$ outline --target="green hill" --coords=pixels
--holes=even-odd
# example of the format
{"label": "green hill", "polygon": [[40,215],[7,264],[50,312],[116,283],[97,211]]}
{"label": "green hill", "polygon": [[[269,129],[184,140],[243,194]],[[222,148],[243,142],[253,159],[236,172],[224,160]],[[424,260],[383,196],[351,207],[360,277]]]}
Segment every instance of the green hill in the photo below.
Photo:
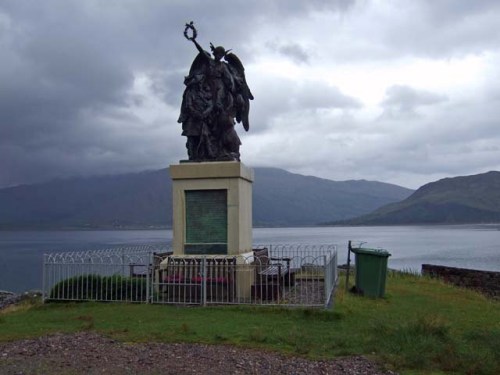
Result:
{"label": "green hill", "polygon": [[367,225],[420,224],[440,224],[485,223],[500,222],[500,172],[496,171],[476,175],[448,178],[424,185],[403,201],[386,205],[369,214],[351,220],[343,221],[342,224]]}

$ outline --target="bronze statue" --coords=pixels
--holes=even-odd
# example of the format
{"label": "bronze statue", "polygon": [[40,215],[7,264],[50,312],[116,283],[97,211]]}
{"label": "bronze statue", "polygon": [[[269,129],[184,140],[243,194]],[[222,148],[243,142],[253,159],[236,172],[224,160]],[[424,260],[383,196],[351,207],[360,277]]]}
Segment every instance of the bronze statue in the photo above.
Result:
{"label": "bronze statue", "polygon": [[[194,43],[199,52],[192,64],[188,76],[184,78],[185,90],[183,96],[180,116],[177,122],[182,123],[182,135],[187,137],[186,147],[190,161],[240,161],[239,149],[241,142],[234,128],[235,120],[242,123],[245,130],[249,129],[249,114],[250,100],[254,99],[246,82],[243,65],[236,55],[225,50],[222,46],[214,47],[211,42],[210,45],[213,57],[196,42],[197,32],[192,22],[186,25],[184,36]],[[192,36],[187,35],[190,29],[192,32]]]}

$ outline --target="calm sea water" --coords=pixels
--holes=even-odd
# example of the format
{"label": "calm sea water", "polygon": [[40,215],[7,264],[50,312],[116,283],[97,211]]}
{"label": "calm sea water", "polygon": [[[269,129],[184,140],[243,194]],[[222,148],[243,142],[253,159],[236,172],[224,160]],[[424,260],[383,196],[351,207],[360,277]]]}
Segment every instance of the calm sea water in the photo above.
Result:
{"label": "calm sea water", "polygon": [[[339,264],[346,262],[348,240],[367,242],[364,247],[383,248],[390,252],[389,268],[420,270],[421,264],[426,263],[485,270],[500,271],[500,225],[463,225],[459,226],[412,226],[390,227],[323,227],[301,228],[256,228],[253,232],[254,244],[338,244]],[[31,289],[42,289],[42,256],[46,252],[96,249],[119,245],[128,245],[165,243],[170,244],[172,239],[172,230],[123,231],[0,231],[0,290],[8,290],[18,292]]]}

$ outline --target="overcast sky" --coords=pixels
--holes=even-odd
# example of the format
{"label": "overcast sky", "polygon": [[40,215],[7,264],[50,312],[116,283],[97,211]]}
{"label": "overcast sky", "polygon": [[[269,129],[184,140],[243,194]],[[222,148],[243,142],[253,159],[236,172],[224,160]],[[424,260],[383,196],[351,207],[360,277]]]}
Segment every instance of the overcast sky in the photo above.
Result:
{"label": "overcast sky", "polygon": [[119,173],[163,168],[188,157],[178,118],[184,79],[197,52],[192,43],[183,38],[184,24],[193,20],[198,30],[198,42],[208,50],[210,42],[232,49],[245,65],[247,81],[254,95],[250,116],[250,131],[245,133],[240,123],[235,127],[242,140],[241,157],[246,165],[280,167],[293,172],[336,180],[363,179],[394,183],[411,189],[441,178],[500,170],[500,0],[333,1],[303,0],[273,1],[103,0],[0,0],[0,187],[67,177]]}

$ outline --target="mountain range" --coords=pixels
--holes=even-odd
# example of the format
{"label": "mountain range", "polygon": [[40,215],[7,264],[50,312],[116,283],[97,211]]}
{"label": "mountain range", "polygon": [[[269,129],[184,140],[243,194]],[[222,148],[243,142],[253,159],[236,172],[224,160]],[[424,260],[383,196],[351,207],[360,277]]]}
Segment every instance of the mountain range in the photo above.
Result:
{"label": "mountain range", "polygon": [[500,171],[491,171],[486,173],[476,175],[447,178],[424,185],[407,198],[399,202],[392,203],[379,208],[372,213],[348,220],[339,221],[331,224],[362,225],[449,224],[482,223],[491,223],[500,222]]}
{"label": "mountain range", "polygon": [[[117,175],[53,180],[43,184],[25,185],[0,189],[0,229],[20,229],[35,228],[39,229],[66,228],[145,228],[170,227],[172,223],[172,187],[168,168],[159,170]],[[306,226],[331,221],[345,220],[367,214],[380,207],[407,198],[414,191],[400,186],[380,182],[360,180],[335,181],[291,173],[278,168],[255,168],[255,181],[253,185],[253,226]]]}
{"label": "mountain range", "polygon": [[[359,180],[335,181],[292,173],[276,168],[255,168],[255,181],[253,187],[253,226],[308,226],[321,224],[332,225],[385,225],[481,223],[500,222],[500,172],[494,171],[477,175],[448,178],[427,184],[415,191],[395,185],[373,181]],[[160,228],[170,227],[172,223],[172,187],[168,168],[160,170],[114,175],[52,180],[46,183],[0,189],[0,229],[111,228]]]}

